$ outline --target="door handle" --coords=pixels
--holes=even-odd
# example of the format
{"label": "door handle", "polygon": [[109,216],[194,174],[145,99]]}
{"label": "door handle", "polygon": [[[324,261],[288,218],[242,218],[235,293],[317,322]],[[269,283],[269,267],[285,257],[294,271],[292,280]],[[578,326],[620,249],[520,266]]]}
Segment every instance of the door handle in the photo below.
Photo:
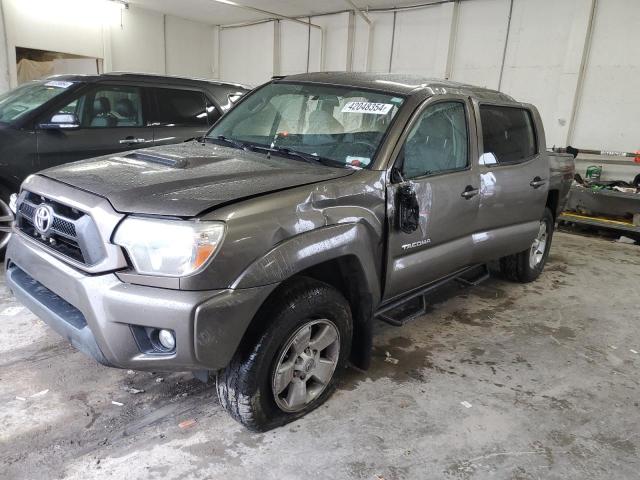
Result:
{"label": "door handle", "polygon": [[127,137],[118,141],[121,144],[126,144],[128,145],[141,143],[145,143],[146,140],[143,138],[139,138]]}
{"label": "door handle", "polygon": [[537,176],[530,182],[530,186],[536,189],[546,184],[546,181]]}
{"label": "door handle", "polygon": [[473,197],[479,193],[479,189],[474,188],[470,185],[469,184],[461,194],[462,198],[469,199]]}

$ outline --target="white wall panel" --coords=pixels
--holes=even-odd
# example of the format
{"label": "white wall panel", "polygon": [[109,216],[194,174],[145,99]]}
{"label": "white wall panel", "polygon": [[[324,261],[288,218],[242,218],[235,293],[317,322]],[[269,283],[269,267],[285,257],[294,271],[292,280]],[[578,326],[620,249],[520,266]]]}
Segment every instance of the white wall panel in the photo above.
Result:
{"label": "white wall panel", "polygon": [[122,24],[111,28],[111,40],[112,70],[117,71],[127,71],[151,73],[165,73],[164,26],[163,14],[130,6],[129,10],[123,11]]}
{"label": "white wall panel", "polygon": [[[322,47],[322,61],[319,69],[331,71],[342,71],[347,70],[349,29],[349,13],[341,13],[341,14],[311,17],[312,23],[321,26],[324,31],[324,35]],[[319,35],[316,34],[312,42],[312,53],[315,59],[318,57],[320,48]]]}
{"label": "white wall panel", "polygon": [[510,0],[475,0],[461,2],[459,6],[457,30],[452,58],[451,78],[457,81],[497,89],[506,36]]}
{"label": "white wall panel", "polygon": [[392,71],[402,73],[420,74],[430,77],[444,77],[446,68],[450,30],[452,22],[453,2],[420,9],[401,11],[397,12],[392,64]]}
{"label": "white wall panel", "polygon": [[371,46],[369,72],[388,72],[391,49],[393,26],[393,13],[370,13],[369,16],[373,23],[373,36]]}
{"label": "white wall panel", "polygon": [[554,0],[515,0],[501,90],[520,100],[535,104],[540,112],[545,126],[548,146],[564,144],[573,101],[573,96],[563,87],[568,81],[569,91],[576,87],[577,80],[588,20],[590,0],[565,0],[561,2]]}
{"label": "white wall panel", "polygon": [[290,21],[280,21],[280,70],[279,74],[286,75],[307,72],[307,63],[309,39],[309,27]]}
{"label": "white wall panel", "polygon": [[274,22],[266,22],[256,25],[233,28],[223,28],[220,33],[220,72],[222,80],[242,82],[251,85],[258,85],[269,80],[274,74],[273,67],[275,42],[274,41]]}
{"label": "white wall panel", "polygon": [[120,12],[110,7],[118,7],[114,4],[100,9],[98,5],[81,0],[3,0],[3,7],[5,20],[7,43],[7,62],[11,86],[16,86],[16,56],[15,47],[21,47],[60,52],[99,58],[103,58],[103,24],[116,19],[111,16]]}
{"label": "white wall panel", "polygon": [[359,16],[355,16],[354,43],[354,48],[352,60],[352,71],[364,72],[367,71],[367,59],[370,47],[369,42],[370,32],[373,29]]}
{"label": "white wall panel", "polygon": [[582,97],[579,106],[573,143],[576,147],[633,151],[640,149],[640,91],[638,87],[640,76],[640,3],[636,0],[599,0],[596,13],[593,34],[593,40],[587,65]]}
{"label": "white wall panel", "polygon": [[171,75],[178,75],[202,78],[215,78],[217,74],[214,67],[214,48],[215,44],[214,35],[215,28],[213,26],[176,17],[166,16],[165,32],[166,36],[166,51],[167,73]]}

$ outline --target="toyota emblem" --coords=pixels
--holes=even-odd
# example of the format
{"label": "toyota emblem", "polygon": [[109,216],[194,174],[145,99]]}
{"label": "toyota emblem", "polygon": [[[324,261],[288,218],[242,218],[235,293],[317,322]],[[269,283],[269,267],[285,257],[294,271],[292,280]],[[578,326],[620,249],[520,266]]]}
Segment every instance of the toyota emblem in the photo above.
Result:
{"label": "toyota emblem", "polygon": [[35,226],[38,232],[42,235],[46,235],[49,231],[52,225],[53,221],[53,211],[51,207],[47,205],[43,204],[38,206],[35,212],[34,221]]}

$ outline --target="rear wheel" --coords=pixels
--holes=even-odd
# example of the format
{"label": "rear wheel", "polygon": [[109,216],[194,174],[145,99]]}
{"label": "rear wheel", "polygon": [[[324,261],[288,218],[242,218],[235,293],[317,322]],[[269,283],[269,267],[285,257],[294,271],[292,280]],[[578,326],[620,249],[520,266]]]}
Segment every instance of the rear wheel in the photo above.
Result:
{"label": "rear wheel", "polygon": [[14,219],[13,213],[9,207],[9,198],[10,194],[7,190],[0,188],[0,259],[4,258],[6,247],[10,237],[12,224]]}
{"label": "rear wheel", "polygon": [[550,208],[546,208],[541,220],[537,234],[532,244],[528,249],[516,254],[507,256],[500,259],[500,265],[502,273],[511,280],[526,283],[536,280],[542,272],[548,256],[551,244],[554,227],[554,218]]}
{"label": "rear wheel", "polygon": [[335,388],[336,378],[346,365],[349,357],[352,334],[352,324],[349,304],[339,292],[329,285],[310,279],[305,278],[297,280],[266,303],[256,320],[258,325],[265,325],[263,332],[251,334],[241,346],[227,368],[218,374],[216,385],[221,404],[233,418],[252,430],[262,431],[291,422],[321,405],[331,394]]}

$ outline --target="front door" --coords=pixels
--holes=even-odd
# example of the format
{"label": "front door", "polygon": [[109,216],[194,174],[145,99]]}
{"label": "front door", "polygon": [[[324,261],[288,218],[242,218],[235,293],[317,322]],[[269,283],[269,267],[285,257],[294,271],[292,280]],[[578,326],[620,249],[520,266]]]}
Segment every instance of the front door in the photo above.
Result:
{"label": "front door", "polygon": [[[68,104],[56,109],[49,117],[58,114],[70,115],[79,123],[79,128],[36,129],[39,162],[42,169],[77,160],[115,153],[153,145],[153,127],[146,126],[142,89],[138,87],[114,85],[99,85],[80,95]],[[41,123],[48,123],[50,118],[45,118]]]}
{"label": "front door", "polygon": [[[414,116],[402,138],[387,192],[388,204],[388,253],[386,283],[383,299],[389,300],[434,281],[471,263],[473,256],[473,236],[476,226],[480,181],[476,166],[472,160],[477,157],[477,143],[475,139],[475,120],[471,114],[468,98],[449,95],[446,99],[441,98],[427,100]],[[417,214],[412,213],[412,201]]]}

